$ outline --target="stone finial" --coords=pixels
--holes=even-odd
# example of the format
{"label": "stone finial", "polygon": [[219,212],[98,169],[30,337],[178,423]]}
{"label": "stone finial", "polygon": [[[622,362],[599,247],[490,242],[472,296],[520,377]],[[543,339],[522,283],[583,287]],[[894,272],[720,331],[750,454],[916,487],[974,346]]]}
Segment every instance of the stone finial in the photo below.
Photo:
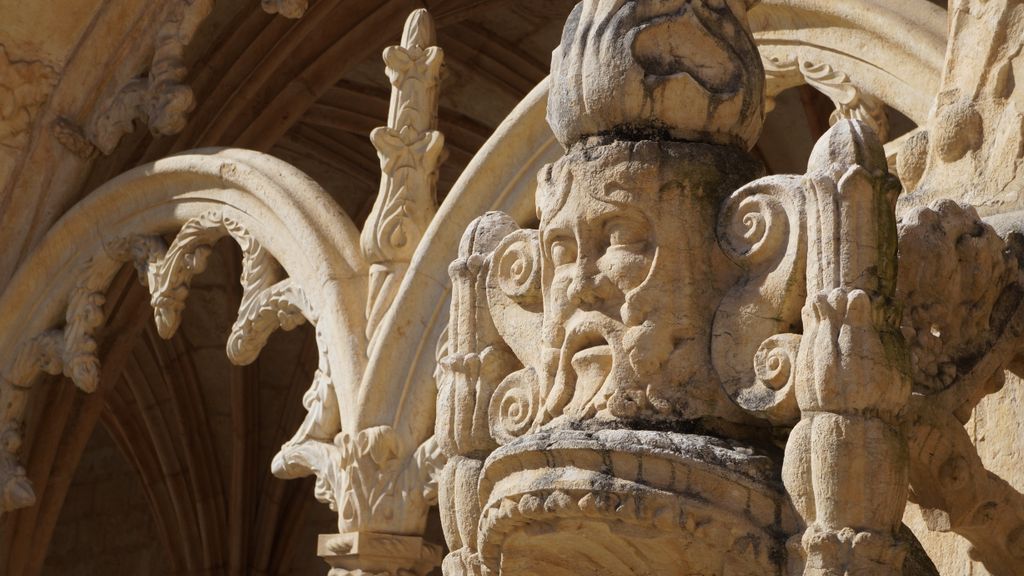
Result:
{"label": "stone finial", "polygon": [[747,22],[747,11],[757,0],[584,0],[574,8],[564,29],[561,44],[553,53],[547,118],[557,138],[566,147],[588,136],[610,133],[621,139],[662,139],[692,141],[740,146],[750,150],[760,135],[764,117],[764,70]]}

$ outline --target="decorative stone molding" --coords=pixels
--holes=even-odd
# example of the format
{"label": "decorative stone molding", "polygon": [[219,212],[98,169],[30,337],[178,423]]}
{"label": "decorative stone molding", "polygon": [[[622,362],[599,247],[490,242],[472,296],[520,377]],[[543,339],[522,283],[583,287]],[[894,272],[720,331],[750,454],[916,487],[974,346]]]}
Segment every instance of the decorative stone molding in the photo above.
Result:
{"label": "decorative stone molding", "polygon": [[[760,133],[763,120],[764,73],[746,19],[747,10],[760,0],[741,0],[715,3],[672,1],[655,5],[648,3],[608,3],[586,0],[578,4],[569,17],[564,38],[552,58],[552,77],[559,80],[549,99],[548,120],[557,138],[566,147],[588,136],[598,135],[612,126],[640,135],[753,147]],[[668,37],[687,37],[686,46],[666,43]],[[687,50],[698,45],[702,48],[701,64]]]}
{"label": "decorative stone molding", "polygon": [[437,130],[438,88],[445,54],[434,44],[436,35],[432,18],[421,8],[410,14],[405,25],[401,45],[388,47],[384,52],[387,74],[392,86],[388,125],[371,131],[370,138],[378,152],[382,174],[379,193],[361,236],[362,251],[371,266],[369,297],[367,303],[367,338],[372,338],[384,314],[389,310],[408,264],[436,210],[436,188],[437,172],[442,156],[445,137]]}
{"label": "decorative stone molding", "polygon": [[38,61],[22,61],[12,57],[5,46],[0,43],[0,146],[19,150],[26,142],[33,121],[41,108],[48,98],[58,78],[58,73],[51,65]]}
{"label": "decorative stone molding", "polygon": [[[170,338],[178,329],[192,278],[205,270],[207,259],[217,241],[230,235],[242,249],[242,268],[241,281],[243,292],[238,317],[232,328],[227,345],[227,356],[236,365],[245,365],[254,361],[271,333],[277,329],[291,330],[315,315],[301,288],[290,279],[282,279],[283,273],[280,265],[240,222],[216,208],[187,221],[168,248],[162,249],[154,240],[135,239],[134,260],[152,294],[151,303],[158,332],[164,338]],[[140,243],[145,247],[140,254],[138,247]]]}
{"label": "decorative stone molding", "polygon": [[[741,275],[722,253],[715,238],[720,205],[730,193],[761,174],[758,164],[739,147],[760,130],[763,77],[756,54],[731,60],[734,99],[708,116],[700,104],[663,109],[686,91],[687,74],[703,66],[700,38],[676,34],[674,26],[697,25],[712,38],[735,33],[731,47],[753,45],[743,28],[744,5],[631,3],[615,8],[584,1],[572,14],[555,60],[547,117],[567,150],[565,156],[540,170],[536,200],[539,230],[520,229],[509,215],[488,212],[468,227],[449,271],[453,286],[446,355],[439,363],[436,438],[449,457],[438,492],[449,553],[443,565],[446,574],[607,573],[783,573],[785,539],[798,529],[795,514],[770,470],[772,461],[742,439],[758,424],[727,397],[709,355],[722,290]],[[667,87],[653,106],[642,97],[645,77],[615,70],[641,68],[626,49],[607,56],[601,48],[623,46],[637,29],[646,30],[645,49],[667,55],[657,74],[682,80]],[[591,80],[613,84],[608,90],[592,89]],[[671,25],[641,27],[646,18]]]}
{"label": "decorative stone molding", "polygon": [[[440,217],[500,208],[472,222],[451,265],[451,315],[439,352],[436,437],[422,434],[433,415],[414,365],[425,361],[444,288],[435,276],[439,260],[455,246],[449,222],[433,222],[432,186],[398,186],[431,180],[442,152],[431,123],[437,94],[411,86],[414,78],[437,78],[424,14],[411,18],[404,43],[386,55],[395,91],[390,125],[374,133],[384,172],[379,217],[362,237],[316,187],[280,161],[236,150],[169,158],[114,180],[61,221],[0,299],[0,315],[19,331],[0,331],[0,500],[5,511],[32,504],[33,492],[17,458],[24,407],[37,374],[65,374],[86,392],[98,384],[105,288],[122,263],[133,263],[151,290],[160,334],[173,335],[192,279],[217,241],[228,235],[241,247],[243,298],[227,347],[232,363],[252,363],[272,331],[308,321],[316,327],[319,367],[303,402],[308,417],[273,462],[282,478],[316,474],[316,495],[339,512],[338,534],[322,535],[319,551],[335,574],[426,574],[439,562],[439,551],[422,539],[426,510],[438,499],[450,552],[442,564],[446,575],[566,571],[810,574],[901,573],[908,542],[898,520],[907,496],[923,508],[929,528],[961,534],[993,574],[1015,573],[1024,532],[1024,497],[985,468],[963,426],[980,400],[1003,385],[1004,369],[1018,370],[1023,323],[1019,212],[982,219],[972,206],[946,201],[914,206],[931,197],[975,195],[990,213],[1015,188],[1018,36],[1003,33],[1019,8],[1014,2],[955,2],[949,81],[928,127],[906,139],[898,164],[905,185],[917,189],[897,226],[895,192],[877,136],[882,98],[850,68],[810,57],[770,61],[768,87],[799,79],[827,92],[839,106],[835,125],[817,145],[806,175],[759,178],[758,164],[741,150],[760,129],[759,91],[743,22],[748,2],[640,2],[618,12],[595,0],[577,9],[560,65],[593,73],[552,79],[553,122],[568,151],[556,160],[549,130],[536,130],[545,87],[532,94],[464,179]],[[700,39],[729,40],[725,58],[740,67],[701,65]],[[993,74],[971,86],[975,68],[963,50],[981,39]],[[735,92],[688,92],[721,70],[735,70]],[[597,58],[589,40],[604,17],[614,58]],[[547,161],[536,194],[517,175]],[[416,298],[436,297],[401,318],[395,311]],[[60,141],[89,155],[66,124]],[[590,80],[622,83],[622,91],[595,89]],[[601,76],[602,66],[622,65],[630,74]],[[635,99],[652,78],[664,85]],[[539,229],[521,228],[537,209]],[[264,2],[282,12],[299,3]]]}
{"label": "decorative stone molding", "polygon": [[212,10],[214,0],[174,0],[168,3],[154,42],[155,53],[146,75],[128,81],[100,107],[83,130],[89,139],[103,154],[111,154],[123,135],[133,132],[136,119],[145,121],[154,135],[172,135],[182,131],[187,121],[187,115],[195,106],[192,89],[183,83],[188,72],[183,60],[185,49],[194,36],[199,26]]}
{"label": "decorative stone molding", "polygon": [[317,553],[332,567],[328,576],[425,576],[441,563],[441,551],[439,547],[425,543],[421,537],[361,532],[349,534],[320,535]]}
{"label": "decorative stone molding", "polygon": [[882,146],[870,129],[860,122],[842,121],[825,134],[812,152],[805,186],[814,210],[808,210],[807,301],[802,311],[803,331],[795,365],[795,390],[802,417],[787,441],[783,478],[796,508],[807,525],[796,547],[804,558],[804,575],[854,574],[866,571],[895,574],[901,571],[907,547],[897,536],[907,496],[908,469],[906,441],[898,428],[898,417],[910,396],[909,355],[898,326],[898,313],[893,305],[896,276],[895,198],[899,190],[898,182],[888,174]]}
{"label": "decorative stone molding", "polygon": [[57,119],[53,125],[53,132],[58,141],[62,145],[78,157],[85,160],[91,159],[98,151],[95,145],[86,137],[81,128],[69,120],[63,117]]}
{"label": "decorative stone molding", "polygon": [[868,93],[852,82],[847,74],[836,70],[827,63],[815,63],[795,57],[785,60],[770,56],[763,59],[766,76],[766,91],[768,95],[766,107],[769,112],[774,108],[774,97],[787,88],[800,83],[806,83],[829,97],[837,107],[829,119],[834,124],[841,119],[850,119],[862,121],[870,126],[882,142],[888,141],[889,123],[884,104],[880,99]]}
{"label": "decorative stone molding", "polygon": [[273,467],[276,475],[284,477],[298,476],[310,468],[317,473],[317,497],[339,513],[339,526],[343,531],[413,533],[418,529],[422,533],[425,518],[416,513],[436,499],[436,485],[434,478],[443,463],[439,449],[432,437],[409,456],[399,455],[398,436],[392,427],[382,426],[364,430],[355,435],[341,432],[330,442],[308,440],[286,444],[275,459]]}
{"label": "decorative stone molding", "polygon": [[[96,389],[99,376],[98,339],[104,323],[103,300],[108,285],[123,263],[133,263],[152,294],[158,328],[162,336],[171,337],[177,328],[191,278],[202,271],[206,257],[217,239],[231,235],[242,249],[242,304],[228,344],[229,359],[237,363],[250,362],[258,354],[270,332],[278,327],[288,329],[305,320],[322,323],[321,356],[342,358],[347,362],[330,364],[343,377],[358,366],[359,352],[342,348],[347,341],[333,339],[336,330],[362,335],[362,321],[353,333],[335,281],[347,277],[356,286],[362,265],[357,255],[355,231],[321,190],[294,169],[270,157],[243,151],[207,151],[203,154],[179,156],[126,174],[103,187],[63,218],[43,242],[0,299],[0,311],[24,331],[0,333],[0,391],[5,407],[0,424],[4,441],[0,464],[4,511],[32,504],[32,488],[16,459],[21,440],[20,430],[28,393],[39,372],[67,375],[86,393]],[[336,407],[338,393],[330,380],[317,377],[308,406],[316,412],[318,401]],[[70,268],[83,270],[71,278],[53,271]],[[335,417],[330,437],[340,432],[340,421]],[[176,233],[169,247],[163,243],[163,234]],[[68,241],[76,242],[75,253],[66,251]],[[323,262],[333,262],[331,270],[323,270]]]}
{"label": "decorative stone molding", "polygon": [[[795,64],[782,71],[832,91],[841,113],[812,153],[807,175],[760,178],[752,167],[734,181],[714,180],[715,166],[743,167],[742,160],[711,145],[673,142],[676,134],[622,121],[615,106],[604,116],[581,95],[567,97],[572,74],[554,76],[548,115],[569,151],[540,173],[536,203],[540,230],[521,230],[511,217],[488,213],[468,227],[450,271],[453,285],[451,315],[438,371],[437,439],[449,457],[438,491],[450,552],[443,564],[446,574],[530,573],[572,566],[585,573],[591,564],[613,573],[671,572],[683,566],[709,573],[902,574],[909,542],[899,526],[911,486],[932,481],[940,509],[943,484],[921,443],[934,420],[915,406],[921,402],[943,415],[974,407],[1015,350],[1013,323],[985,324],[998,309],[1002,319],[1016,267],[1000,239],[962,217],[950,220],[948,240],[911,218],[896,228],[897,180],[889,174],[883,148],[874,130],[857,115],[880,126],[880,107],[833,67]],[[772,507],[801,517],[789,525],[775,516],[776,533],[745,532],[724,513],[728,505],[705,496],[718,515],[706,525],[722,522],[767,547],[787,548],[787,561],[748,557],[737,551],[708,551],[729,540],[696,534],[684,545],[645,545],[643,538],[671,538],[684,523],[669,512],[662,523],[631,510],[640,493],[657,486],[656,473],[643,476],[643,487],[630,486],[632,470],[657,468],[688,454],[665,428],[697,427],[696,445],[713,445],[714,435],[744,447],[759,420],[790,427],[782,474],[788,496]],[[937,258],[948,269],[950,255],[985,268],[977,283],[947,286],[897,284],[897,257],[912,271]],[[984,344],[1004,338],[1002,361],[979,359],[979,376],[950,393],[942,362],[966,368]],[[935,313],[949,317],[951,352],[925,353]],[[567,25],[566,43],[599,26],[584,2]],[[965,483],[1014,506],[1016,501],[980,470]],[[1014,541],[1015,515],[1000,526],[992,566]],[[601,71],[596,59],[588,78],[630,82]],[[966,302],[966,311],[945,314],[937,302]],[[692,501],[666,507],[699,516]],[[714,459],[701,450],[701,471],[715,470]],[[629,436],[624,442],[599,442],[600,434]],[[625,456],[634,452],[653,459],[640,466]],[[665,265],[680,270],[680,278],[660,276]],[[658,211],[644,209],[646,197],[658,197]],[[691,462],[673,477],[695,477]],[[700,564],[726,558],[738,566]],[[758,486],[771,502],[770,481]],[[657,450],[639,438],[661,440]],[[679,263],[673,245],[686,247]],[[719,402],[720,391],[736,403]],[[672,335],[659,345],[659,331]]]}
{"label": "decorative stone molding", "polygon": [[920,205],[947,196],[954,196],[988,211],[1019,204],[1021,184],[1024,180],[1024,134],[1021,129],[1024,118],[1024,84],[1019,80],[1024,74],[1024,37],[1014,32],[1023,9],[1018,1],[987,2],[980,0],[953,0],[949,5],[950,40],[948,45],[942,83],[913,163],[921,165],[920,178],[906,183],[913,194],[906,199]]}
{"label": "decorative stone molding", "polygon": [[1024,496],[1003,479],[986,470],[964,426],[983,397],[1002,388],[1007,368],[1016,370],[1024,340],[1024,317],[1020,235],[1024,230],[1024,213],[1016,212],[982,220],[974,208],[945,199],[913,210],[900,225],[900,250],[919,257],[902,259],[898,293],[906,304],[902,328],[910,344],[915,393],[902,426],[909,441],[911,499],[922,507],[929,529],[960,534],[972,544],[972,555],[994,574],[1013,574],[1020,562],[1019,534],[1024,523]]}
{"label": "decorative stone molding", "polygon": [[[771,460],[741,446],[699,435],[646,431],[606,430],[595,431],[557,430],[547,433],[542,432],[500,448],[489,456],[479,479],[482,508],[479,541],[483,564],[493,573],[555,570],[569,563],[576,573],[602,572],[616,574],[673,573],[757,573],[783,553],[777,536],[795,531],[796,518],[788,507],[779,507],[779,488],[772,480]],[[556,530],[537,530],[529,525],[535,521],[555,524]],[[719,501],[721,494],[736,496]]]}
{"label": "decorative stone molding", "polygon": [[444,458],[433,439],[429,439],[410,456],[404,457],[399,453],[398,436],[393,428],[383,426],[364,430],[355,435],[340,433],[330,442],[296,438],[284,446],[273,462],[274,475],[284,478],[303,476],[311,469],[317,476],[316,497],[338,512],[340,535],[321,535],[318,552],[332,568],[331,575],[384,574],[388,576],[403,574],[426,575],[441,562],[440,548],[412,534],[422,534],[425,528],[425,510],[437,499],[435,478],[443,466]]}

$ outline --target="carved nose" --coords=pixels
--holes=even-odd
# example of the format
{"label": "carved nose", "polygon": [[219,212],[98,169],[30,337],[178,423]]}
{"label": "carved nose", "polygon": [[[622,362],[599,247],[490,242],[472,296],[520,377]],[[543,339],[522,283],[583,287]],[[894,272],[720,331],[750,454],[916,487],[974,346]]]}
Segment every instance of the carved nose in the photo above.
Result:
{"label": "carved nose", "polygon": [[568,288],[569,299],[576,305],[584,309],[590,309],[610,298],[614,291],[614,287],[610,279],[593,266],[586,266],[581,263],[578,267],[571,283]]}

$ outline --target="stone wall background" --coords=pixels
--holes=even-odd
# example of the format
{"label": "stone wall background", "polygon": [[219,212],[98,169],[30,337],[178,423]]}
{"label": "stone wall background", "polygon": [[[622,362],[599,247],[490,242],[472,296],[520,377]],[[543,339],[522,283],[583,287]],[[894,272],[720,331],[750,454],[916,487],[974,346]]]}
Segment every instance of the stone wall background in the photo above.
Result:
{"label": "stone wall background", "polygon": [[106,431],[99,426],[90,439],[62,509],[42,573],[46,576],[61,576],[71,574],[82,576],[104,576],[112,574],[130,574],[140,576],[161,576],[169,573],[165,550],[157,534],[141,481]]}

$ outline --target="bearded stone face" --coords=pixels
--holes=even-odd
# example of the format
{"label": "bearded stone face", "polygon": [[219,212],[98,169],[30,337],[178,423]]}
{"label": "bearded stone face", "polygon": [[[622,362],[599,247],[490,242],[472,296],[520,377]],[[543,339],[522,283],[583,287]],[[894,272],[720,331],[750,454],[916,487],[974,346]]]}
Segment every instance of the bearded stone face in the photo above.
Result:
{"label": "bearded stone face", "polygon": [[653,419],[706,416],[716,412],[722,394],[708,362],[708,339],[716,299],[714,287],[724,262],[713,239],[719,183],[701,169],[700,156],[712,148],[644,142],[618,142],[597,147],[576,149],[542,174],[538,195],[544,309],[542,338],[547,412],[582,420],[592,418]]}

